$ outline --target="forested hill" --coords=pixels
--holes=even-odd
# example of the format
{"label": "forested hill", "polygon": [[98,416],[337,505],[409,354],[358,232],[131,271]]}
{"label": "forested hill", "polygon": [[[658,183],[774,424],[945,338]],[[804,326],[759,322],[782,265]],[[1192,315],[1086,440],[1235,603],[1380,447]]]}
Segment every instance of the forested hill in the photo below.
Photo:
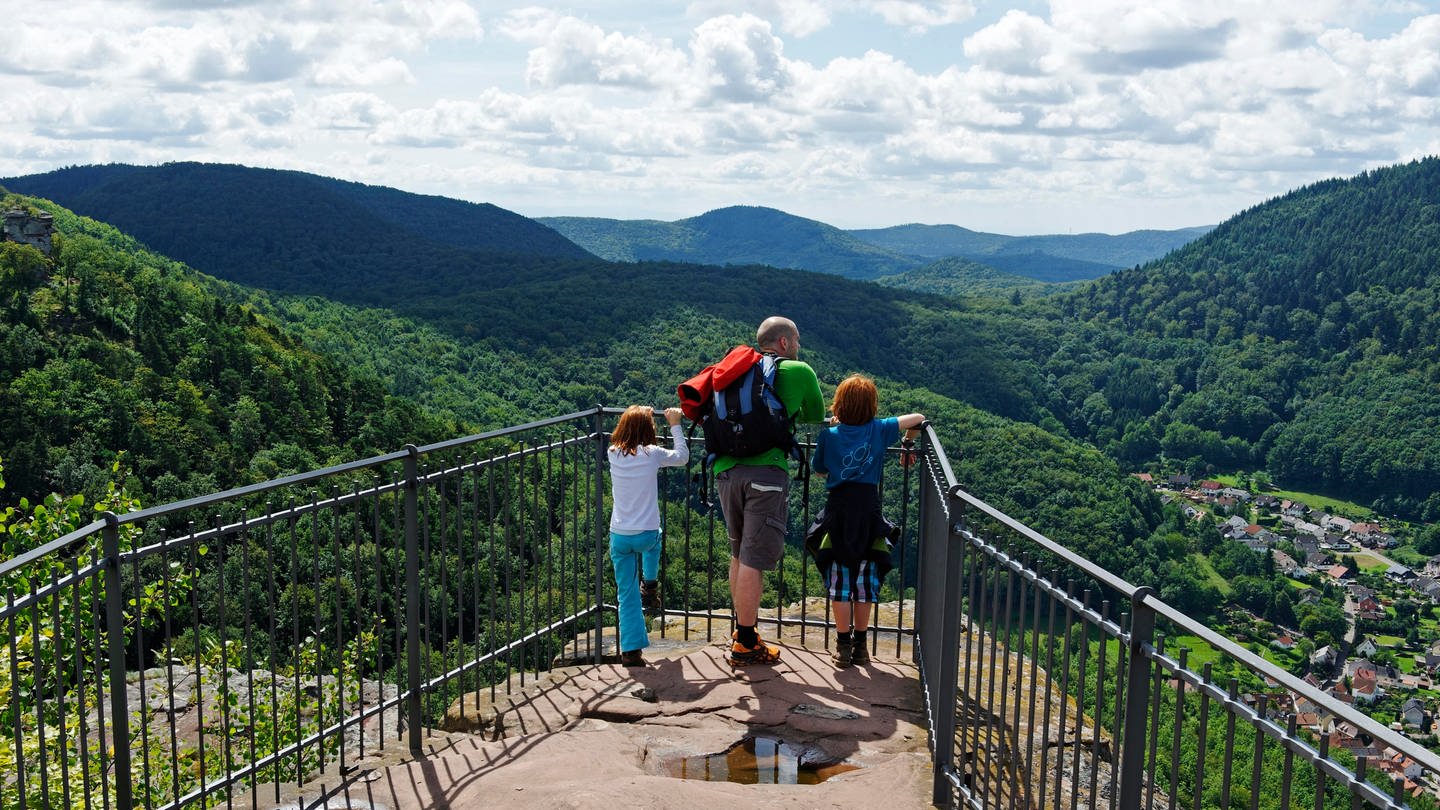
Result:
{"label": "forested hill", "polygon": [[717,265],[754,264],[803,269],[865,280],[901,272],[925,264],[922,260],[871,245],[835,227],[770,208],[751,206],[732,206],[674,222],[573,217],[542,218],[538,219],[597,255],[613,261],[665,260]]}
{"label": "forested hill", "polygon": [[806,335],[806,356],[829,388],[850,371],[864,370],[879,378],[887,411],[920,410],[933,418],[969,487],[987,499],[1123,574],[1136,566],[1185,579],[1185,568],[1168,541],[1147,542],[1164,528],[1157,500],[1098,452],[1035,427],[976,410],[965,399],[1039,420],[1046,411],[1021,370],[1008,364],[1006,338],[985,327],[983,310],[820,274],[755,267],[720,268],[654,263],[610,265],[594,261],[570,271],[528,275],[506,290],[478,286],[464,294],[392,302],[409,313],[347,307],[325,299],[286,297],[218,282],[141,248],[131,238],[47,202],[11,196],[3,203],[53,212],[58,230],[55,257],[9,243],[0,245],[0,348],[0,458],[5,470],[4,504],[54,491],[95,496],[120,450],[132,491],[147,505],[445,437],[605,403],[673,401],[675,384],[752,335],[758,319],[778,311],[795,315]]}
{"label": "forested hill", "polygon": [[[1064,389],[1104,393],[1088,402],[1072,426],[1133,463],[1162,451],[1172,458],[1196,457],[1225,468],[1263,468],[1283,482],[1345,494],[1387,511],[1440,520],[1440,317],[1440,159],[1432,158],[1309,186],[1243,212],[1204,237],[1155,263],[1122,272],[1041,304],[1092,335],[1082,350],[1078,344],[1046,361]],[[1104,362],[1095,350],[1109,344],[1128,357]]]}
{"label": "forested hill", "polygon": [[909,224],[880,229],[860,229],[847,232],[864,241],[894,251],[911,255],[935,258],[959,256],[993,265],[1000,269],[1016,272],[1008,266],[1023,256],[1041,255],[1076,263],[1075,272],[1083,272],[1086,264],[1106,270],[1087,276],[1073,274],[1064,280],[1098,277],[1115,268],[1134,266],[1159,258],[1207,233],[1211,228],[1207,226],[1168,230],[1140,230],[1114,235],[1096,233],[1059,235],[1011,236],[980,232],[953,225]]}
{"label": "forested hill", "polygon": [[120,464],[146,502],[175,499],[394,449],[401,442],[451,436],[458,427],[389,395],[377,377],[363,375],[303,345],[273,320],[236,301],[233,291],[175,262],[145,250],[115,230],[50,204],[0,191],[0,207],[50,211],[58,231],[52,258],[29,246],[0,241],[0,451],[6,479],[5,501],[27,496],[33,502],[50,491],[87,495],[92,502],[109,480],[116,451],[127,451]]}
{"label": "forested hill", "polygon": [[439,292],[447,280],[416,269],[443,267],[448,275],[504,284],[512,256],[549,261],[584,261],[592,256],[548,227],[498,207],[347,182],[298,172],[201,163],[173,163],[150,167],[119,165],[77,167],[0,181],[13,191],[54,200],[78,213],[104,221],[142,240],[148,247],[219,277],[250,285],[291,292],[345,287],[377,304],[395,297],[397,284],[429,285]]}

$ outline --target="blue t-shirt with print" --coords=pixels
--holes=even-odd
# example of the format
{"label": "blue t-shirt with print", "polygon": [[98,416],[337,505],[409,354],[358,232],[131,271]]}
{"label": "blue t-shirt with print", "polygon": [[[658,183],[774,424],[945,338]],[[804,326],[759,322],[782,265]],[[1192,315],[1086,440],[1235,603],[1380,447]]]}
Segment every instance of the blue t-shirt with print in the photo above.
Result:
{"label": "blue t-shirt with print", "polygon": [[900,432],[897,417],[888,417],[857,425],[838,424],[828,427],[819,434],[811,465],[814,472],[827,475],[827,490],[846,482],[879,483],[887,448],[899,440]]}

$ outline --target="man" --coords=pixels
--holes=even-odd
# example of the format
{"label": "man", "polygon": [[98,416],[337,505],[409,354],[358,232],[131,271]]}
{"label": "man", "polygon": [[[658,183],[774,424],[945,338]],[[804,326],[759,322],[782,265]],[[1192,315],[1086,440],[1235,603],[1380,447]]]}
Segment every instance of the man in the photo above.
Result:
{"label": "man", "polygon": [[[726,523],[730,545],[729,584],[737,627],[729,657],[730,665],[773,664],[779,660],[780,648],[761,642],[756,630],[762,586],[762,572],[776,568],[782,556],[788,521],[789,460],[784,450],[777,448],[746,458],[719,456],[714,463],[719,501]],[[766,319],[757,330],[756,345],[762,353],[775,355],[778,361],[775,377],[775,391],[792,423],[822,423],[826,406],[814,371],[808,364],[798,361],[799,335],[794,321],[774,315]]]}

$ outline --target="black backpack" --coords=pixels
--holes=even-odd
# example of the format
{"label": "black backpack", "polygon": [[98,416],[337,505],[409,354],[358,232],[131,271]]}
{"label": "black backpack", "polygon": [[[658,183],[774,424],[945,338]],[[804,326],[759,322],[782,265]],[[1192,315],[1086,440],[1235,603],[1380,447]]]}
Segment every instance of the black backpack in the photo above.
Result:
{"label": "black backpack", "polygon": [[794,427],[774,387],[779,360],[773,355],[762,355],[749,370],[723,389],[715,391],[703,408],[700,421],[709,461],[719,456],[749,457],[779,447],[789,455],[798,455],[799,447],[794,436]]}

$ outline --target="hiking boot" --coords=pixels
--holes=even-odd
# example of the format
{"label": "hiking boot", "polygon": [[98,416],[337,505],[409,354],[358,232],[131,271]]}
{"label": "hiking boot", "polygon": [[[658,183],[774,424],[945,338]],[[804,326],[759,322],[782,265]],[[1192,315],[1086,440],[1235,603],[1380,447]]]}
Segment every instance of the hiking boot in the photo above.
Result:
{"label": "hiking boot", "polygon": [[857,640],[851,648],[852,652],[850,659],[853,664],[859,666],[868,665],[871,661],[870,653],[866,642]]}
{"label": "hiking boot", "polygon": [[837,669],[842,669],[850,667],[854,661],[855,646],[847,641],[837,640],[837,645],[831,656],[833,662]]}
{"label": "hiking boot", "polygon": [[620,663],[626,667],[643,667],[647,665],[643,657],[642,650],[636,649],[637,650],[622,651],[620,654]]}
{"label": "hiking boot", "polygon": [[657,580],[641,580],[640,593],[644,615],[652,617],[661,615],[663,611],[660,595],[660,586]]}
{"label": "hiking boot", "polygon": [[726,661],[733,667],[739,667],[751,665],[767,665],[777,663],[780,659],[781,652],[780,648],[766,644],[758,639],[755,647],[746,647],[738,641],[732,641],[730,651]]}

